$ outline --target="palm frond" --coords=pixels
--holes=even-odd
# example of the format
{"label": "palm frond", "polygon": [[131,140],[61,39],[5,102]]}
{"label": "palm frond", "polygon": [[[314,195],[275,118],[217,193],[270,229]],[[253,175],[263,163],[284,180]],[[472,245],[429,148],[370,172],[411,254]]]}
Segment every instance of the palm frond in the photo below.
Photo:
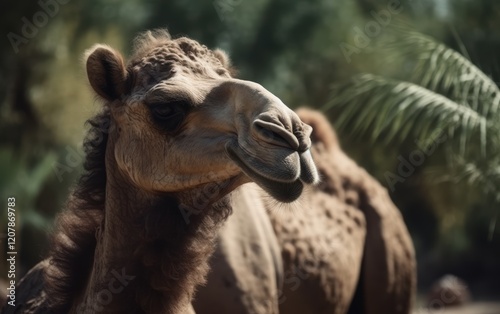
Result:
{"label": "palm frond", "polygon": [[395,29],[390,43],[386,42],[388,48],[406,58],[414,61],[412,81],[438,93],[445,95],[457,103],[468,106],[475,110],[488,119],[494,119],[500,117],[500,90],[495,82],[470,61],[459,53],[429,36],[404,28]]}
{"label": "palm frond", "polygon": [[486,139],[490,125],[485,117],[471,108],[459,104],[437,93],[412,83],[392,80],[369,74],[365,74],[353,78],[350,82],[333,87],[330,101],[323,107],[325,111],[335,109],[339,114],[336,120],[336,126],[355,136],[368,136],[373,142],[392,143],[400,143],[410,140],[427,140],[431,138],[435,138],[436,134],[444,132],[450,141],[459,143],[461,152],[465,151],[466,145],[471,142],[480,143],[482,150],[486,148]]}

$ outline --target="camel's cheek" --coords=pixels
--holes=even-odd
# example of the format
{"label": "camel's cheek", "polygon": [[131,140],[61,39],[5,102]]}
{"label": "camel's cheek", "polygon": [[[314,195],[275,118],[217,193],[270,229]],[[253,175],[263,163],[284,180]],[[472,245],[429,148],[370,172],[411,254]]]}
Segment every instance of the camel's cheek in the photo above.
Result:
{"label": "camel's cheek", "polygon": [[167,168],[166,143],[157,141],[153,138],[149,138],[143,135],[140,137],[133,134],[122,133],[115,145],[114,150],[115,159],[120,170],[137,186],[143,189],[150,190],[169,190],[171,186],[165,186],[164,182],[168,182],[167,178],[168,174]]}
{"label": "camel's cheek", "polygon": [[206,183],[225,180],[240,173],[239,169],[234,163],[230,163],[222,157],[216,158],[205,158],[209,156],[216,156],[221,154],[221,148],[216,148],[217,145],[206,146],[196,145],[195,140],[179,141],[174,138],[170,139],[164,136],[151,136],[122,133],[114,146],[114,154],[118,167],[123,174],[131,180],[133,184],[145,190],[154,191],[172,192]]}

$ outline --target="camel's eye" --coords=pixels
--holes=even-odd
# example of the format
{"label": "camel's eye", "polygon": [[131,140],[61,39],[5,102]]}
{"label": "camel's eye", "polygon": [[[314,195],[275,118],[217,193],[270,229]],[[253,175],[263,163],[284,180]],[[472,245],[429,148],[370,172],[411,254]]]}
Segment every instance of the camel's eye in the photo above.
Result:
{"label": "camel's eye", "polygon": [[154,119],[158,126],[165,130],[170,132],[176,130],[181,124],[185,117],[188,105],[183,102],[176,102],[172,103],[167,103],[155,104],[151,105],[151,111]]}
{"label": "camel's eye", "polygon": [[153,111],[154,116],[160,119],[167,119],[172,116],[175,112],[174,111],[170,106],[164,105],[160,105],[153,107],[152,111]]}

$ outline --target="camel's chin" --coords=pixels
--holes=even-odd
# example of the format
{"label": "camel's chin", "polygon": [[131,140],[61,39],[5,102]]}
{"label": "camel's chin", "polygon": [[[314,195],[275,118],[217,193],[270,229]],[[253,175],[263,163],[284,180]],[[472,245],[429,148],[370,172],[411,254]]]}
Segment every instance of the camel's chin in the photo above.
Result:
{"label": "camel's chin", "polygon": [[299,178],[292,182],[282,182],[268,178],[262,175],[248,166],[236,152],[232,147],[227,147],[228,156],[240,167],[245,174],[249,178],[263,189],[275,199],[280,202],[285,203],[290,203],[298,199],[301,195],[303,190],[304,185]]}
{"label": "camel's chin", "polygon": [[290,183],[279,182],[263,177],[259,174],[249,168],[245,169],[241,168],[247,176],[264,190],[271,196],[278,201],[284,203],[290,203],[295,201],[301,196],[303,191],[304,185],[300,180]]}
{"label": "camel's chin", "polygon": [[275,199],[280,202],[285,203],[289,203],[293,202],[299,198],[302,194],[303,189],[304,185],[299,179],[295,182],[291,183],[269,182],[260,182],[254,181],[267,192]]}

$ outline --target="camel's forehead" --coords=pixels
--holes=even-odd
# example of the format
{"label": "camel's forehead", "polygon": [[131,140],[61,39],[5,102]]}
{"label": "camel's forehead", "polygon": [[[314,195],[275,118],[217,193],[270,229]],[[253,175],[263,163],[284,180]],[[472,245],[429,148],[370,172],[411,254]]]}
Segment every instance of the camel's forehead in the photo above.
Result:
{"label": "camel's forehead", "polygon": [[181,38],[172,40],[153,46],[131,60],[129,66],[139,80],[135,83],[142,86],[151,85],[170,78],[175,75],[182,75],[195,78],[212,78],[229,77],[229,72],[211,50],[195,41],[187,38]]}

